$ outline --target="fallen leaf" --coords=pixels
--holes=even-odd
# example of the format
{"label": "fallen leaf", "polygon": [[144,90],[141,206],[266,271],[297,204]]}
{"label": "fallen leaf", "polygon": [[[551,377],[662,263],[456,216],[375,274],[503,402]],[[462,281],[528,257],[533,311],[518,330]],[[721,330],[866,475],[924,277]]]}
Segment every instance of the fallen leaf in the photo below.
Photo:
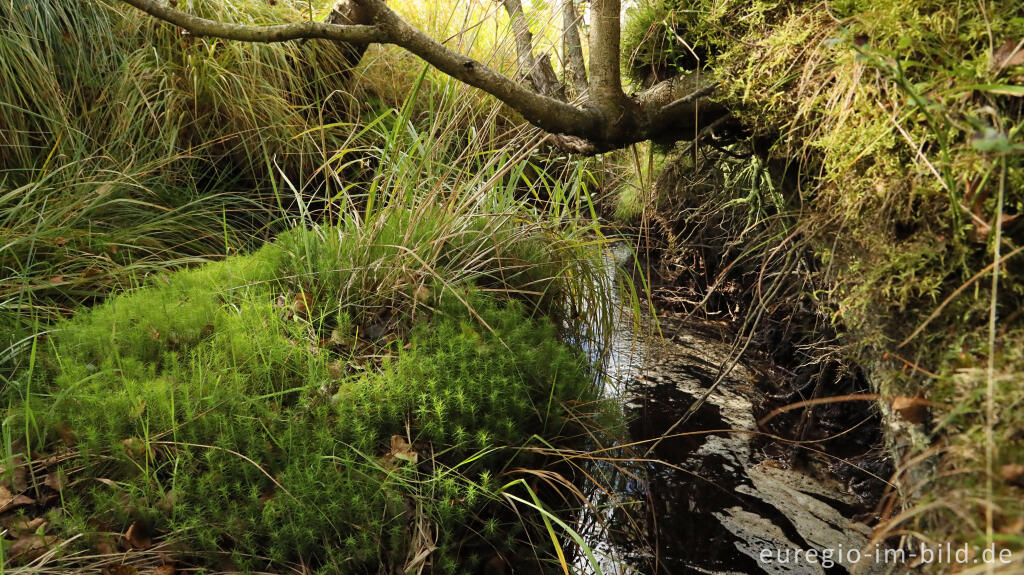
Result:
{"label": "fallen leaf", "polygon": [[29,489],[28,474],[28,467],[25,458],[21,456],[16,456],[13,461],[15,466],[12,472],[12,476],[11,485],[12,491],[22,493]]}
{"label": "fallen leaf", "polygon": [[1001,477],[1008,483],[1020,487],[1024,487],[1024,465],[1020,464],[1006,464],[1001,467],[1000,472]]}
{"label": "fallen leaf", "polygon": [[176,575],[176,569],[173,565],[168,564],[157,567],[151,571],[151,575]]}
{"label": "fallen leaf", "polygon": [[5,487],[0,484],[0,514],[24,506],[34,504],[35,500],[24,495],[20,494],[13,494]]}
{"label": "fallen leaf", "polygon": [[66,484],[66,478],[64,475],[63,471],[58,470],[47,474],[44,480],[44,485],[54,491],[61,492]]}
{"label": "fallen leaf", "polygon": [[411,445],[400,435],[393,435],[391,438],[391,448],[390,455],[395,458],[416,464],[418,460],[418,454],[411,449]]}
{"label": "fallen leaf", "polygon": [[152,537],[149,533],[147,528],[136,521],[130,526],[125,534],[125,538],[130,546],[135,549],[144,550],[153,546]]}
{"label": "fallen leaf", "polygon": [[1006,535],[1017,535],[1024,532],[1024,517],[1018,517],[1013,520],[1001,523],[998,528],[998,533]]}
{"label": "fallen leaf", "polygon": [[146,456],[151,454],[147,444],[142,440],[134,437],[121,440],[127,454],[134,460],[139,460]]}
{"label": "fallen leaf", "polygon": [[69,241],[69,240],[63,237],[58,236],[55,240],[56,245],[58,246],[62,246],[66,245]]}
{"label": "fallen leaf", "polygon": [[33,534],[20,537],[11,543],[7,551],[8,556],[12,560],[16,559],[20,562],[30,561],[40,556],[48,550],[58,539],[54,536],[37,535]]}
{"label": "fallen leaf", "polygon": [[82,273],[82,278],[89,278],[98,276],[102,274],[103,270],[96,266],[88,266]]}
{"label": "fallen leaf", "polygon": [[44,528],[47,523],[44,517],[29,518],[23,515],[13,515],[2,519],[2,525],[15,537],[32,534],[41,533],[39,528]]}
{"label": "fallen leaf", "polygon": [[997,49],[993,52],[990,63],[993,71],[1000,71],[1006,68],[1022,65],[1024,65],[1024,40],[1015,40],[1011,39],[1006,41]]}
{"label": "fallen leaf", "polygon": [[923,424],[927,419],[929,402],[921,398],[913,397],[899,396],[892,399],[892,408],[901,418],[910,423],[917,424]]}
{"label": "fallen leaf", "polygon": [[431,296],[431,292],[427,287],[423,285],[419,285],[414,289],[413,294],[416,301],[420,303],[424,303],[428,301]]}
{"label": "fallen leaf", "polygon": [[104,538],[93,544],[93,548],[101,555],[109,555],[120,554],[120,552],[112,541],[108,538]]}
{"label": "fallen leaf", "polygon": [[295,297],[292,304],[292,311],[297,315],[304,315],[308,314],[309,308],[312,307],[312,300],[310,295],[304,292],[299,292]]}

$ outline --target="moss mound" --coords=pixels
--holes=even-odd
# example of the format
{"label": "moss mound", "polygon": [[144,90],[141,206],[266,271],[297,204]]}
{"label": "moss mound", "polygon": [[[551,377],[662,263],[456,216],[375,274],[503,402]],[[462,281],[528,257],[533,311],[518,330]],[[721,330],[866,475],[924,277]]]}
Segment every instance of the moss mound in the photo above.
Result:
{"label": "moss mound", "polygon": [[[158,277],[145,287],[115,298],[60,325],[31,380],[20,393],[29,400],[11,412],[10,429],[24,429],[32,450],[64,442],[61,471],[77,488],[63,491],[63,505],[49,513],[67,534],[85,533],[91,544],[102,547],[106,533],[154,537],[202,566],[228,559],[232,569],[257,569],[302,563],[330,573],[387,572],[424,565],[437,573],[476,568],[479,563],[517,546],[525,526],[500,501],[512,478],[498,479],[506,469],[543,463],[522,450],[538,432],[553,443],[580,430],[573,422],[572,406],[595,400],[592,376],[582,355],[561,342],[555,323],[504,290],[480,291],[478,282],[432,283],[375,290],[376,299],[353,296],[345,289],[387,271],[364,266],[366,257],[386,267],[405,251],[387,241],[389,231],[419,232],[408,212],[394,210],[370,244],[353,228],[295,229],[254,254]],[[381,308],[409,290],[416,292],[402,313],[416,322],[389,322]],[[457,254],[472,258],[468,232],[444,251],[465,270]],[[545,538],[533,542],[542,557]]]}

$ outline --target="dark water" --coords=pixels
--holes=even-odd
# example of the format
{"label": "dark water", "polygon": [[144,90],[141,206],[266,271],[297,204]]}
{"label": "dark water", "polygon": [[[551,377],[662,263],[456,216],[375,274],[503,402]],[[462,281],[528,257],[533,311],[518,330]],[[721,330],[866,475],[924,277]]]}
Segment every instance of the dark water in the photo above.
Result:
{"label": "dark water", "polygon": [[[603,573],[829,574],[849,572],[854,562],[839,555],[851,549],[868,549],[872,544],[868,527],[852,518],[873,507],[870,497],[850,489],[851,482],[830,471],[830,465],[801,463],[780,455],[793,451],[788,445],[775,445],[760,433],[755,417],[765,404],[760,375],[736,358],[731,345],[667,318],[661,321],[661,336],[636,338],[628,312],[624,312],[607,361],[606,393],[620,399],[628,427],[629,444],[609,453],[617,460],[592,464],[591,472],[603,487],[590,486],[591,508],[579,519],[578,526]],[[580,574],[597,572],[589,558],[580,553],[574,564]],[[861,561],[856,566],[858,574],[877,572],[880,566]],[[795,551],[802,550],[803,559],[795,560]],[[805,555],[813,549],[814,561]]]}

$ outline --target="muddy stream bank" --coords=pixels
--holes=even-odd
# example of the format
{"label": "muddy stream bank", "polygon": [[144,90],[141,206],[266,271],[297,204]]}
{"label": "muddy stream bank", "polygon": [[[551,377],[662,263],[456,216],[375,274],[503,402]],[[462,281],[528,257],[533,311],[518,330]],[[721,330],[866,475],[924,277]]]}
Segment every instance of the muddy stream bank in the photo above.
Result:
{"label": "muddy stream bank", "polygon": [[[879,420],[870,416],[852,429],[800,434],[813,437],[832,434],[831,441],[792,442],[792,428],[800,424],[798,412],[759,427],[758,419],[775,406],[800,399],[771,393],[794,382],[779,382],[777,372],[766,372],[754,356],[738,355],[734,335],[720,325],[681,319],[678,314],[659,313],[658,330],[646,318],[638,336],[629,306],[620,306],[610,348],[604,353],[605,394],[618,400],[628,427],[628,444],[613,452],[615,461],[593,463],[588,472],[600,480],[589,487],[590,508],[581,515],[576,527],[591,548],[604,574],[786,574],[883,573],[886,567],[873,555],[885,549],[871,541],[871,521],[883,478],[858,459],[866,441],[877,439]],[[580,573],[595,573],[590,560],[580,552],[575,564]]]}

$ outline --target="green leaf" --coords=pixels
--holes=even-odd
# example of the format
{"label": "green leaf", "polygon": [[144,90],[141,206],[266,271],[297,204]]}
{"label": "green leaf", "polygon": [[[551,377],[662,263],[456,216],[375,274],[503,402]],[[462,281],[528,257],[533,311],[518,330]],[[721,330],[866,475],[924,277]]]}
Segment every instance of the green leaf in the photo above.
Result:
{"label": "green leaf", "polygon": [[970,91],[977,91],[986,92],[999,95],[1007,95],[1011,96],[1024,97],[1024,86],[1011,85],[1005,84],[978,84],[959,87],[952,90],[952,93],[960,93]]}

